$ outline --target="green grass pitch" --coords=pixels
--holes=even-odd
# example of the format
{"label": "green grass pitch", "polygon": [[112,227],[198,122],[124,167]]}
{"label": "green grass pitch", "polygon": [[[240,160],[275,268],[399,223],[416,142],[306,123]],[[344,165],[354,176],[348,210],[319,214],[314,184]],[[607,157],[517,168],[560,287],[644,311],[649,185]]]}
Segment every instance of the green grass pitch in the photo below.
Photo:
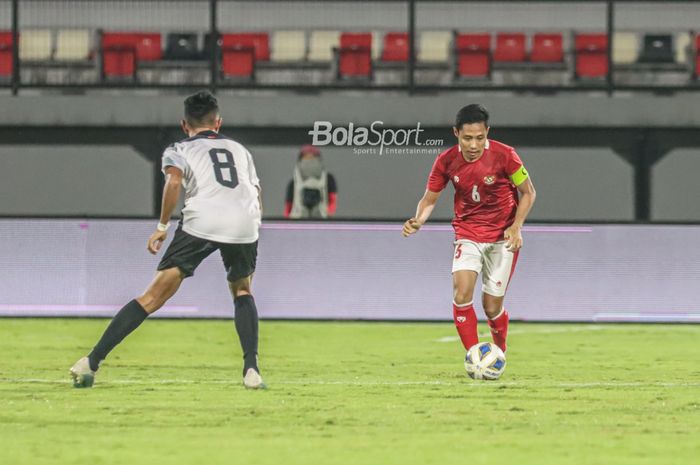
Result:
{"label": "green grass pitch", "polygon": [[0,319],[0,464],[307,464],[469,464],[615,464],[700,464],[700,325],[572,325],[512,324],[507,369],[501,381],[470,381],[463,368],[463,351],[451,324],[326,323],[322,322],[261,322],[261,366],[269,390],[247,392],[241,385],[240,347],[231,321],[148,321],[111,354],[100,370],[94,389],[73,389],[67,369],[90,348],[106,325],[106,320]]}

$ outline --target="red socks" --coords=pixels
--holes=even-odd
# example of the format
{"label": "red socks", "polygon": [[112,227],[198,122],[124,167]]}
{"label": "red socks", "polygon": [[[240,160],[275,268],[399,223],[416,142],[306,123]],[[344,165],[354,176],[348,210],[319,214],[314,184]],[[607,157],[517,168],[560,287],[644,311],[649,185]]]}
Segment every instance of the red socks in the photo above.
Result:
{"label": "red socks", "polygon": [[[453,317],[456,328],[465,349],[467,350],[479,342],[477,328],[477,320],[474,308],[472,303],[466,304],[460,306],[453,303]],[[487,320],[494,342],[505,354],[507,348],[506,342],[509,320],[508,312],[504,309],[496,318]]]}
{"label": "red socks", "polygon": [[509,316],[507,312],[504,308],[500,314],[496,318],[487,320],[493,339],[493,341],[505,354],[506,350],[506,340],[509,320]]}
{"label": "red socks", "polygon": [[474,345],[478,344],[477,320],[473,305],[472,303],[461,305],[453,304],[453,315],[455,326],[465,349],[468,350]]}

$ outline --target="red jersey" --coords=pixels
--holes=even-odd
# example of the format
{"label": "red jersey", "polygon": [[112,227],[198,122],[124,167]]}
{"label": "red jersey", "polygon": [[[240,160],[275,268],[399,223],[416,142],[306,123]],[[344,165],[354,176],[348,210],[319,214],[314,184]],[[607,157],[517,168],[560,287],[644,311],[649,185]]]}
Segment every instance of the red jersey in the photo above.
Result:
{"label": "red jersey", "polygon": [[466,239],[478,242],[495,242],[503,240],[504,231],[513,223],[519,199],[515,182],[519,184],[528,177],[520,158],[512,147],[492,140],[488,140],[483,155],[474,162],[466,162],[457,144],[438,155],[433,166],[428,180],[427,189],[433,192],[441,192],[450,180],[455,187],[454,204],[455,216],[452,222],[457,239]]}

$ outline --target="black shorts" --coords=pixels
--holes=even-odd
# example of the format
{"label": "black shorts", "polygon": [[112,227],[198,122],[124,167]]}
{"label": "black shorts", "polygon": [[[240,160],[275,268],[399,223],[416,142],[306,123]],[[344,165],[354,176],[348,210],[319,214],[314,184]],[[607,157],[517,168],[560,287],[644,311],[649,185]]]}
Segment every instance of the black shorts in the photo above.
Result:
{"label": "black shorts", "polygon": [[250,275],[255,271],[257,255],[257,241],[249,244],[234,244],[215,242],[193,236],[185,232],[178,226],[172,241],[158,266],[157,270],[162,270],[175,267],[179,268],[186,278],[193,275],[195,270],[203,260],[216,250],[220,251],[227,274],[228,280],[232,282]]}

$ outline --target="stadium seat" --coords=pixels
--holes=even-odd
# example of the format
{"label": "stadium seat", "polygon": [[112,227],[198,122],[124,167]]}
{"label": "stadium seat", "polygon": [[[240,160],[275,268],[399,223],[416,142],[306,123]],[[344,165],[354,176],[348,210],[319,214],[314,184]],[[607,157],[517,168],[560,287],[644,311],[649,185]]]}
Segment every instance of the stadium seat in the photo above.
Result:
{"label": "stadium seat", "polygon": [[196,60],[199,56],[199,52],[197,44],[197,33],[169,33],[166,37],[166,52],[165,50],[164,58],[168,60]]}
{"label": "stadium seat", "polygon": [[516,63],[523,63],[526,59],[526,48],[525,33],[498,33],[496,36],[496,45],[493,57],[493,62]]}
{"label": "stadium seat", "polygon": [[218,38],[215,40],[211,33],[206,33],[204,36],[203,46],[201,52],[200,58],[204,60],[210,60],[213,49],[218,53],[219,59],[220,61],[221,57],[220,39]]}
{"label": "stadium seat", "polygon": [[372,31],[371,57],[373,62],[377,62],[381,59],[383,38],[385,33],[381,31]]}
{"label": "stadium seat", "polygon": [[372,73],[372,59],[371,55],[372,49],[372,33],[343,33],[340,37],[340,46],[338,50],[338,78],[370,78]]}
{"label": "stadium seat", "polygon": [[103,32],[101,37],[102,63],[102,73],[105,78],[113,78],[135,77],[138,61],[156,61],[162,59],[161,38],[160,33],[137,33],[115,32]]}
{"label": "stadium seat", "polygon": [[309,47],[308,60],[314,62],[331,62],[334,57],[333,50],[338,47],[340,32],[338,31],[327,31],[317,30],[311,32],[309,43]]}
{"label": "stadium seat", "polygon": [[645,34],[643,40],[643,46],[638,61],[644,63],[674,63],[675,59],[675,53],[673,45],[673,36],[670,34]]}
{"label": "stadium seat", "polygon": [[608,71],[608,52],[607,54],[608,39],[607,35],[602,33],[595,33],[591,34],[577,34],[575,38],[575,76],[578,78],[606,78]]}
{"label": "stadium seat", "polygon": [[535,33],[533,36],[532,48],[530,57],[530,61],[534,63],[559,63],[563,62],[563,39],[561,33]]}
{"label": "stadium seat", "polygon": [[676,63],[686,65],[690,63],[691,52],[692,46],[692,34],[685,32],[681,33],[677,33],[675,36],[676,51],[675,58]]}
{"label": "stadium seat", "polygon": [[254,79],[255,67],[255,47],[248,45],[234,45],[222,49],[222,57],[221,68],[223,76],[227,78],[250,79]]}
{"label": "stadium seat", "polygon": [[135,42],[136,56],[139,61],[155,61],[162,59],[161,33],[140,33],[136,35]]}
{"label": "stadium seat", "polygon": [[282,30],[273,32],[272,39],[271,62],[299,62],[304,61],[306,54],[306,39],[304,31],[287,30]]}
{"label": "stadium seat", "polygon": [[254,59],[257,61],[270,61],[270,56],[269,37],[268,33],[250,32],[252,33],[228,33],[220,35],[220,42],[223,53],[228,49],[230,49],[252,47],[254,50]]}
{"label": "stadium seat", "polygon": [[13,43],[12,32],[7,31],[3,32],[0,32],[0,78],[6,79],[12,76],[13,72]]}
{"label": "stadium seat", "polygon": [[446,64],[449,60],[449,45],[453,37],[452,33],[448,31],[425,31],[420,34],[419,39],[418,55],[417,58],[420,63],[442,63]]}
{"label": "stadium seat", "polygon": [[76,61],[89,59],[90,53],[90,34],[88,30],[76,29],[63,29],[56,32],[56,49],[54,55],[54,60],[61,61]]}
{"label": "stadium seat", "polygon": [[628,65],[633,63],[636,61],[639,54],[638,39],[638,35],[633,32],[615,32],[613,38],[612,60],[615,65]]}
{"label": "stadium seat", "polygon": [[381,56],[381,61],[386,62],[409,62],[409,34],[404,32],[391,32],[384,35],[383,42],[383,50]]}
{"label": "stadium seat", "polygon": [[693,78],[696,79],[700,78],[700,35],[697,35],[694,39],[694,46],[692,58],[693,74]]}
{"label": "stadium seat", "polygon": [[491,70],[491,37],[488,33],[476,34],[465,34],[459,33],[455,37],[456,76],[460,78],[489,78]]}
{"label": "stadium seat", "polygon": [[33,30],[29,29],[21,32],[19,44],[19,56],[20,60],[35,61],[46,61],[51,59],[52,51],[52,31],[47,29],[39,29]]}
{"label": "stadium seat", "polygon": [[229,33],[220,35],[220,40],[222,57],[221,68],[223,77],[235,79],[244,79],[248,80],[254,78],[256,61],[270,61],[269,35],[266,33],[255,33]]}

